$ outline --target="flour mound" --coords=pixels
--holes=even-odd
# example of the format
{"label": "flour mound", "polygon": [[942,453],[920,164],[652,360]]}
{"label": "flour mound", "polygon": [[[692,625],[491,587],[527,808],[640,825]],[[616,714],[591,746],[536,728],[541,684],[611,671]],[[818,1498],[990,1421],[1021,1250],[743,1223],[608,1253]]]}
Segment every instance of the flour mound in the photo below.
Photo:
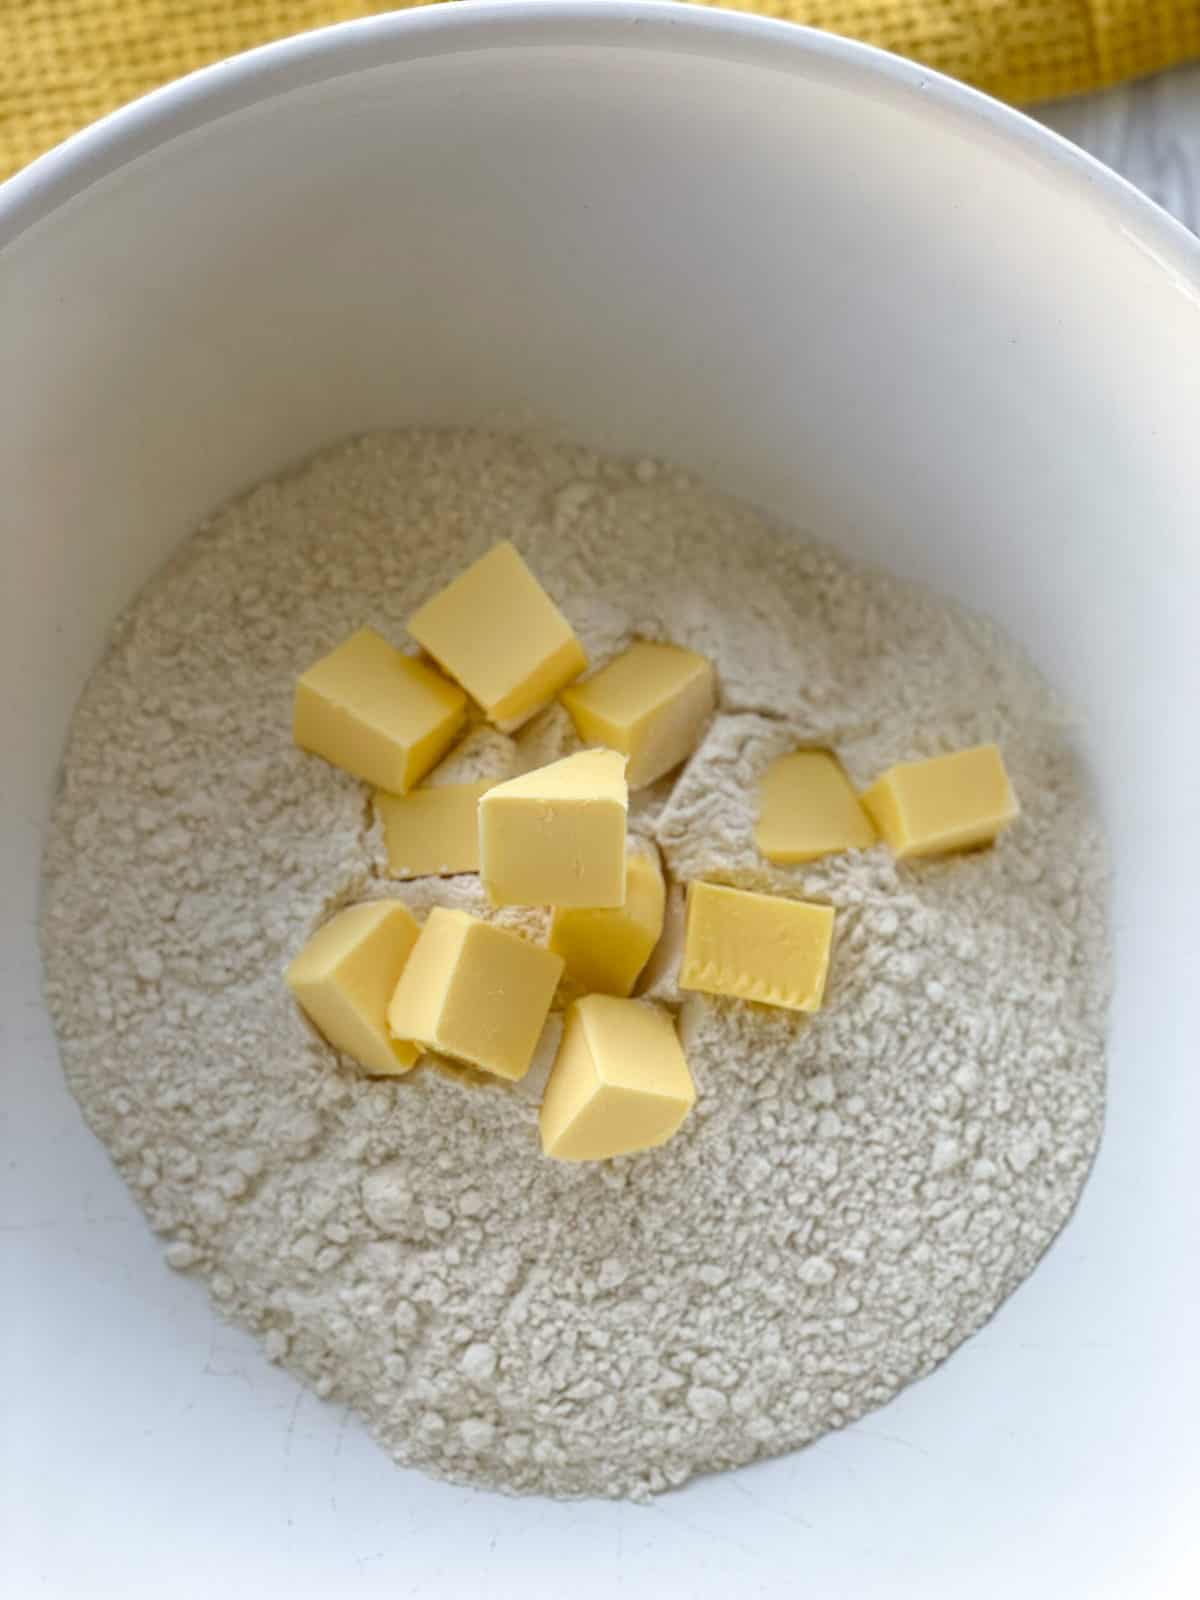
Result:
{"label": "flour mound", "polygon": [[[869,1411],[942,1361],[1028,1274],[1072,1210],[1101,1134],[1108,971],[1104,845],[1049,691],[995,628],[923,590],[866,570],[655,463],[622,464],[535,440],[460,432],[399,432],[343,444],[223,510],[187,544],[122,619],[75,713],[47,851],[43,931],[47,993],[71,1087],[179,1269],[201,1274],[224,1315],[258,1333],[270,1358],[361,1414],[396,1460],[457,1481],[527,1493],[646,1497],[695,1475],[795,1448]],[[370,1083],[315,1036],[286,994],[281,971],[316,925],[339,905],[380,894],[483,911],[477,880],[382,882],[379,842],[361,786],[290,744],[290,703],[296,674],[363,624],[403,643],[403,618],[454,571],[511,536],[599,662],[637,637],[670,639],[716,660],[722,710],[677,784],[657,786],[638,814],[676,879],[699,875],[833,903],[839,927],[825,1011],[812,1018],[677,992],[667,963],[652,973],[654,996],[676,1006],[699,1100],[677,1138],[654,1154],[581,1167],[543,1160],[530,1096],[420,1068],[404,1080]],[[767,761],[798,740],[834,745],[860,784],[888,764],[987,738],[1001,743],[1024,813],[993,850],[945,862],[896,864],[882,847],[794,868],[771,867],[751,849],[755,784]],[[529,763],[572,737],[552,712],[503,756]],[[514,910],[498,918],[540,937],[545,913]]]}

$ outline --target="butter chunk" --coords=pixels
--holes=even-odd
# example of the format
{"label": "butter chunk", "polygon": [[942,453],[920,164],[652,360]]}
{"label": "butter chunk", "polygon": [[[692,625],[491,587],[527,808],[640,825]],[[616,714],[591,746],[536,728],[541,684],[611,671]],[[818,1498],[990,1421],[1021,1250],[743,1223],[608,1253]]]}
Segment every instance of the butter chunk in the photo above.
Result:
{"label": "butter chunk", "polygon": [[681,988],[737,997],[799,1011],[816,1012],[822,1004],[830,956],[834,919],[831,907],[696,881],[689,887],[683,958],[678,982]]}
{"label": "butter chunk", "polygon": [[561,698],[583,740],[621,751],[629,757],[627,780],[632,789],[643,788],[681,764],[694,748],[716,704],[716,679],[711,663],[701,654],[674,645],[639,641],[583,683],[562,691]]}
{"label": "butter chunk", "polygon": [[586,750],[493,787],[479,803],[481,877],[493,905],[541,905],[596,908],[622,906],[625,896],[625,843],[628,794],[624,775],[625,757],[609,750]]}
{"label": "butter chunk", "polygon": [[932,759],[895,765],[883,773],[861,798],[887,844],[899,859],[947,853],[989,843],[1018,816],[1019,807],[997,746],[989,743]]}
{"label": "butter chunk", "polygon": [[402,880],[476,872],[479,866],[478,800],[493,786],[486,781],[458,784],[443,784],[420,787],[401,797],[376,790],[374,805],[382,825],[389,877]]}
{"label": "butter chunk", "polygon": [[344,909],[322,926],[289,965],[285,976],[289,987],[306,1014],[334,1048],[350,1056],[373,1075],[398,1075],[410,1070],[422,1052],[407,1039],[393,1037],[387,1025],[387,1008],[418,937],[419,925],[405,906],[395,901],[378,901]]}
{"label": "butter chunk", "polygon": [[580,991],[628,997],[657,943],[663,929],[665,886],[656,852],[634,847],[626,853],[624,905],[618,908],[557,908],[552,915],[548,947],[564,958],[566,978]]}
{"label": "butter chunk", "polygon": [[781,864],[805,863],[841,851],[870,848],[876,841],[876,830],[839,762],[828,750],[800,750],[774,760],[762,778],[759,794],[759,817],[753,834],[757,848],[770,861]]}
{"label": "butter chunk", "polygon": [[542,1101],[539,1124],[543,1154],[564,1161],[598,1160],[650,1149],[667,1141],[677,1130],[695,1102],[695,1088],[671,1017],[642,1001],[590,994],[572,1005],[567,1014],[563,1038]]}
{"label": "butter chunk", "polygon": [[308,669],[296,683],[292,734],[296,744],[363,780],[389,792],[403,795],[429,771],[451,744],[466,718],[467,702],[463,691],[425,664],[403,654],[370,628],[361,629]]}
{"label": "butter chunk", "polygon": [[562,972],[562,958],[516,934],[452,909],[437,907],[430,911],[388,1006],[388,1026],[394,1036],[412,1041],[507,1080],[519,1080],[528,1070]]}
{"label": "butter chunk", "polygon": [[417,610],[407,623],[409,633],[481,706],[489,719],[506,732],[520,726],[586,667],[586,655],[568,622],[535,578],[510,542],[499,543]]}

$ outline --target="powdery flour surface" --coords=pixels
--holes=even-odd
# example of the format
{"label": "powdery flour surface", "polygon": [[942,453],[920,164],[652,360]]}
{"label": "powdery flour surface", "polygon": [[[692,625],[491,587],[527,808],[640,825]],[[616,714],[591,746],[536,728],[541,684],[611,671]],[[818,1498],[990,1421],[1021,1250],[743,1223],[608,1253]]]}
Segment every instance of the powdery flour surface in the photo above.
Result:
{"label": "powdery flour surface", "polygon": [[[43,932],[49,997],[71,1086],[179,1269],[202,1275],[220,1308],[319,1393],[355,1407],[397,1460],[454,1480],[531,1493],[644,1497],[702,1473],[797,1447],[873,1408],[947,1357],[1029,1273],[1074,1206],[1101,1133],[1108,973],[1105,851],[1055,706],[1040,680],[991,626],[922,590],[864,570],[661,467],[614,464],[577,449],[459,431],[373,435],[334,449],[222,511],[185,546],[124,617],[76,712],[47,853]],[[565,1166],[541,1158],[529,1088],[475,1087],[430,1069],[372,1084],[313,1035],[284,990],[283,966],[331,909],[370,894],[484,910],[474,878],[388,885],[361,786],[290,744],[292,684],[303,667],[364,623],[403,643],[403,619],[429,593],[500,537],[513,537],[599,663],[636,636],[671,639],[714,657],[722,684],[722,711],[682,777],[639,800],[636,826],[656,836],[670,870],[832,902],[839,927],[825,1011],[812,1018],[675,992],[669,962],[653,973],[654,996],[675,1005],[700,1097],[678,1138],[649,1156]],[[860,783],[889,763],[993,737],[1002,743],[1024,814],[994,850],[950,861],[897,865],[882,847],[786,870],[758,860],[750,843],[755,783],[767,761],[799,741],[835,745]],[[534,763],[574,747],[568,723],[551,711],[519,741],[515,758]],[[541,912],[499,915],[537,934]]]}

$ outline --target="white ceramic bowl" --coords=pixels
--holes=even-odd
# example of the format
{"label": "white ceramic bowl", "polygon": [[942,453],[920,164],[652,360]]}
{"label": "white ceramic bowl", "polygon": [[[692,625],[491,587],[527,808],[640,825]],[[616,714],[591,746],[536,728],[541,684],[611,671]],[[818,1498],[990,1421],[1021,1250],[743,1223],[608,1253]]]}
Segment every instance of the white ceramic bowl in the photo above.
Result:
{"label": "white ceramic bowl", "polygon": [[[1184,1593],[1197,1474],[1197,936],[1197,638],[1200,603],[1200,246],[1113,176],[1022,118],[917,68],[849,44],[742,16],[631,4],[466,5],[350,25],[257,52],[162,91],[72,140],[0,190],[0,794],[0,1047],[4,1052],[5,1568],[14,1594],[274,1594],[707,1595],[1144,1597]],[[1115,845],[1117,961],[1109,1131],[1077,1216],[1034,1278],[944,1369],[881,1412],[798,1456],[694,1485],[652,1507],[507,1501],[398,1473],[348,1419],[299,1390],[213,1315],[199,1287],[174,1277],[63,1087],[40,997],[34,932],[41,833],[68,714],[115,612],[204,512],[234,492],[349,431],[418,421],[544,425],[607,449],[661,452],[891,568],[926,579],[1001,618],[1070,697]]]}

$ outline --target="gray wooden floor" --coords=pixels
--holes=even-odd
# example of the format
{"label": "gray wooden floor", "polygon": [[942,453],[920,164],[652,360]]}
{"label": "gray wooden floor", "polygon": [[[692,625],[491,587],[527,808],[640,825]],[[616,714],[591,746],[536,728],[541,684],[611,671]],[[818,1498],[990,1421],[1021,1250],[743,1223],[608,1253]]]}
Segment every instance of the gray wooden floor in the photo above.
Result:
{"label": "gray wooden floor", "polygon": [[1196,63],[1126,87],[1034,109],[1035,116],[1121,173],[1196,232],[1200,234],[1200,65]]}

